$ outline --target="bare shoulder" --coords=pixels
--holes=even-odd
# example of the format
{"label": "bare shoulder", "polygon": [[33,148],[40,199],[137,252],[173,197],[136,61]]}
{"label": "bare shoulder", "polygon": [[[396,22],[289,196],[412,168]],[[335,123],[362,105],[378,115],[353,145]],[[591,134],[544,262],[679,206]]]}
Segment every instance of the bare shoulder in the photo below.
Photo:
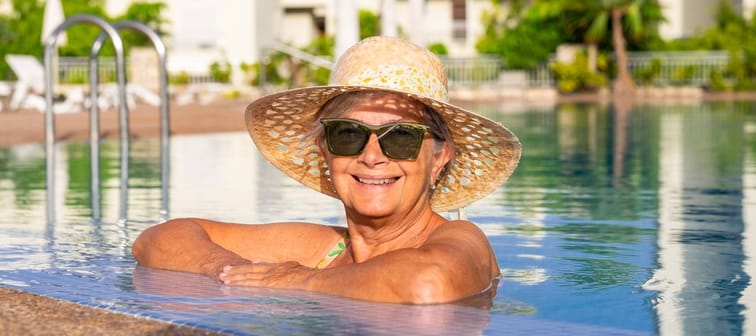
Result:
{"label": "bare shoulder", "polygon": [[485,242],[485,246],[489,245],[487,237],[481,229],[475,224],[466,220],[453,220],[445,223],[437,228],[429,238],[429,243],[438,240],[467,240],[473,242]]}
{"label": "bare shoulder", "polygon": [[457,265],[456,269],[463,269],[466,267],[474,269],[484,278],[489,279],[497,276],[499,272],[498,263],[492,247],[487,237],[477,224],[465,220],[454,220],[445,223],[437,228],[431,235],[424,246],[442,253],[444,259]]}
{"label": "bare shoulder", "polygon": [[475,224],[469,221],[463,220],[453,220],[445,223],[436,228],[426,241],[423,246],[427,248],[433,248],[437,250],[441,250],[453,255],[470,257],[476,259],[486,256],[493,256],[493,250],[484,232]]}

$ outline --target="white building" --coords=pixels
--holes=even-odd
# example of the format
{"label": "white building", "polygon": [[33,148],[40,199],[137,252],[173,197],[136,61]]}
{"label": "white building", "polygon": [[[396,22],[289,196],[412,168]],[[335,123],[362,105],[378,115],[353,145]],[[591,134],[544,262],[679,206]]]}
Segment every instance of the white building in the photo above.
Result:
{"label": "white building", "polygon": [[[444,43],[452,56],[467,57],[475,55],[475,42],[484,31],[480,21],[482,13],[491,7],[491,0],[221,0],[160,0],[167,4],[165,15],[168,21],[166,29],[170,34],[165,41],[170,50],[169,65],[174,73],[179,67],[191,73],[208,69],[210,62],[224,60],[236,66],[243,62],[252,63],[260,58],[260,50],[276,41],[300,48],[322,34],[337,36],[337,55],[340,50],[339,37],[349,45],[356,37],[356,12],[362,8],[380,16],[384,35],[401,35],[421,45]],[[661,35],[664,39],[686,38],[711,26],[714,22],[713,13],[719,0],[659,0],[668,21],[659,26]],[[113,17],[124,13],[130,4],[137,1],[158,1],[154,0],[106,0],[106,12]],[[733,7],[749,18],[756,9],[756,0],[728,0],[733,3]],[[10,2],[0,0],[0,11],[8,11]]]}
{"label": "white building", "polygon": [[[384,27],[384,35],[401,35],[419,44],[443,43],[453,56],[471,56],[475,54],[475,41],[484,31],[479,19],[483,12],[490,7],[490,0],[352,0],[340,2],[345,0],[222,0],[163,0],[168,6],[166,16],[170,22],[168,45],[175,49],[211,48],[222,51],[231,63],[248,62],[258,59],[259,47],[275,40],[299,47],[306,45],[320,34],[336,35],[340,19],[345,22],[343,8],[346,3],[355,10],[364,9],[380,15],[384,26],[394,23],[392,27]],[[668,21],[660,25],[660,35],[666,39],[686,38],[711,26],[714,22],[713,12],[720,0],[659,0]],[[756,9],[756,0],[730,0],[734,8],[748,18]],[[111,14],[121,14],[133,0],[121,1],[107,1],[107,11]]]}
{"label": "white building", "polygon": [[[171,25],[167,28],[171,35],[167,42],[173,48],[212,47],[230,49],[229,54],[240,52],[255,58],[256,53],[251,50],[257,42],[255,36],[268,36],[298,47],[306,45],[315,37],[323,33],[335,34],[339,20],[337,4],[338,0],[267,0],[263,1],[231,0],[218,1],[210,0],[163,0],[168,6],[165,14]],[[483,32],[479,19],[483,11],[490,6],[490,0],[354,0],[355,9],[365,9],[381,16],[382,5],[393,4],[391,14],[400,34],[423,44],[439,42],[445,44],[454,55],[473,55],[475,39]],[[106,11],[112,15],[122,14],[133,0],[123,1],[107,1]]]}
{"label": "white building", "polygon": [[[175,66],[182,66],[207,69],[207,65],[221,56],[235,66],[243,62],[251,63],[259,59],[261,48],[271,45],[274,40],[298,47],[305,46],[322,33],[332,35],[337,39],[337,54],[345,48],[339,49],[339,39],[348,36],[346,46],[356,42],[358,34],[357,11],[364,9],[381,16],[384,34],[403,36],[421,45],[433,43],[443,43],[453,56],[473,56],[475,52],[475,41],[483,30],[479,20],[483,11],[490,7],[490,0],[266,0],[262,1],[236,0],[217,1],[213,0],[163,0],[167,5],[165,16],[169,22],[167,29],[171,35],[165,40],[172,54],[188,61],[175,60],[172,71],[177,70]],[[123,13],[134,0],[122,1],[107,1],[106,11],[113,16]],[[194,55],[191,61],[182,55]]]}
{"label": "white building", "polygon": [[[689,38],[696,34],[701,32],[715,24],[715,17],[716,9],[721,0],[699,0],[693,1],[687,0],[659,0],[664,12],[667,22],[663,23],[659,28],[659,32],[662,38],[669,39]],[[750,19],[756,9],[756,0],[729,0],[732,4],[734,9],[742,14],[746,19]]]}
{"label": "white building", "polygon": [[[322,33],[331,34],[335,32],[338,19],[337,0],[159,0],[167,4],[165,15],[169,22],[167,29],[171,35],[167,41],[168,47],[181,49],[212,48],[221,49],[231,59],[256,60],[258,46],[268,39],[276,39],[294,46],[303,46]],[[384,34],[395,35],[394,31],[421,44],[444,43],[453,56],[469,56],[475,54],[474,41],[484,32],[480,22],[481,13],[490,7],[490,0],[351,0],[358,9],[366,9],[382,16],[383,22],[395,22],[396,30],[384,28]],[[711,26],[714,22],[713,13],[720,0],[660,0],[667,21],[660,26],[660,33],[664,39],[686,38]],[[106,12],[113,16],[122,15],[132,2],[157,0],[106,0]],[[750,19],[756,9],[756,0],[730,0],[737,12],[741,12],[746,19]],[[0,13],[9,13],[12,9],[10,1],[0,0]]]}
{"label": "white building", "polygon": [[[205,47],[226,49],[229,56],[256,58],[257,54],[254,50],[260,37],[276,38],[282,42],[299,47],[306,45],[315,37],[321,34],[335,34],[338,23],[336,0],[267,0],[263,1],[227,0],[220,2],[212,0],[163,0],[168,5],[165,15],[170,23],[168,29],[171,35],[166,42],[172,48],[192,48]],[[454,55],[473,55],[475,39],[483,32],[479,20],[483,10],[489,7],[490,0],[358,0],[355,9],[364,9],[381,15],[381,4],[394,3],[392,16],[400,33],[409,38],[424,44],[437,42],[444,43]],[[108,1],[106,11],[112,15],[122,14],[133,0],[127,1]],[[421,8],[413,10],[412,6],[418,2]]]}

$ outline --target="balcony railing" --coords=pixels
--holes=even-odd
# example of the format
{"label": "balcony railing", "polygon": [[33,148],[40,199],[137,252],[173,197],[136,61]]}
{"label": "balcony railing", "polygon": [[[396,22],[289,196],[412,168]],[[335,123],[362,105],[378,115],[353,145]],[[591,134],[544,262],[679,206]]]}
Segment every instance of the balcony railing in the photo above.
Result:
{"label": "balcony railing", "polygon": [[[707,51],[703,52],[630,52],[628,61],[630,70],[637,82],[646,85],[666,86],[671,85],[682,85],[705,86],[709,84],[712,70],[724,72],[729,62],[729,53],[722,51]],[[500,84],[501,74],[504,70],[499,56],[482,55],[474,58],[463,58],[441,57],[447,72],[450,89],[462,88],[495,87]],[[64,83],[85,83],[88,75],[87,57],[61,57],[59,63],[60,81]],[[525,82],[521,87],[554,87],[555,79],[550,69],[550,61],[534,69],[525,71]],[[102,82],[107,82],[115,78],[115,60],[108,57],[100,57],[100,77]],[[214,82],[209,72],[204,75],[190,75],[187,84]]]}
{"label": "balcony railing", "polygon": [[[88,82],[88,57],[60,57],[58,64],[59,82],[67,84],[82,84]],[[106,83],[115,81],[116,75],[115,57],[110,57],[104,56],[98,58],[100,82]],[[175,78],[180,77],[185,84],[195,84],[216,83],[215,79],[212,77],[208,68],[207,73],[201,74],[175,73],[169,73],[169,77]],[[126,61],[128,70],[129,59],[127,57]]]}
{"label": "balcony railing", "polygon": [[628,63],[629,71],[633,74],[637,81],[647,81],[646,85],[658,85],[662,86],[677,85],[708,86],[712,71],[725,72],[730,59],[728,52],[724,51],[689,51],[687,52],[628,52]]}
{"label": "balcony railing", "polygon": [[475,87],[495,85],[498,81],[498,77],[501,70],[501,61],[499,57],[495,56],[482,55],[474,58],[461,58],[441,57],[443,63],[446,69],[448,82],[450,88],[463,87]]}
{"label": "balcony railing", "polygon": [[[628,52],[628,68],[636,81],[643,85],[666,86],[709,86],[712,71],[724,72],[729,64],[729,54],[725,51],[677,51],[673,52]],[[534,87],[555,86],[555,81],[553,74],[550,70],[550,64],[555,61],[553,56],[549,62],[541,65],[535,69],[528,71],[528,86]]]}

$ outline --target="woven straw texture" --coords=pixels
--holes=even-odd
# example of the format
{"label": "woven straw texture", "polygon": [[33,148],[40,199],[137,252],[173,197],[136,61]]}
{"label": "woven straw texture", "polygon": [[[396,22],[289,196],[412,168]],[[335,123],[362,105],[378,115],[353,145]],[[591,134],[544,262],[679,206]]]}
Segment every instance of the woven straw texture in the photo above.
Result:
{"label": "woven straw texture", "polygon": [[248,105],[246,112],[246,123],[251,137],[262,154],[276,167],[289,176],[310,188],[333,197],[337,197],[327,176],[327,165],[316,144],[311,140],[305,140],[304,135],[323,104],[337,95],[369,88],[378,88],[403,94],[434,108],[443,118],[451,132],[456,151],[456,157],[451,170],[438,184],[431,203],[435,211],[447,211],[463,207],[491,193],[509,178],[518,164],[521,152],[520,142],[514,134],[498,123],[477,114],[449,104],[444,69],[439,59],[428,51],[403,40],[385,37],[374,37],[362,41],[351,48],[341,57],[332,73],[329,86],[302,88],[275,93],[261,98]]}

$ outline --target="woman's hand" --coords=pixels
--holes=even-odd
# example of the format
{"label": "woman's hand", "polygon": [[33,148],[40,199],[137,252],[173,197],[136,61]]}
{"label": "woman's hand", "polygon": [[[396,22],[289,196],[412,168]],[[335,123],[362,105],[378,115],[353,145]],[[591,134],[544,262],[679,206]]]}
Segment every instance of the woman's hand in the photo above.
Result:
{"label": "woman's hand", "polygon": [[308,289],[307,284],[309,279],[317,270],[313,268],[307,267],[291,260],[290,262],[278,263],[254,262],[249,264],[230,266],[225,266],[222,271],[218,276],[219,280],[226,285],[294,289]]}

